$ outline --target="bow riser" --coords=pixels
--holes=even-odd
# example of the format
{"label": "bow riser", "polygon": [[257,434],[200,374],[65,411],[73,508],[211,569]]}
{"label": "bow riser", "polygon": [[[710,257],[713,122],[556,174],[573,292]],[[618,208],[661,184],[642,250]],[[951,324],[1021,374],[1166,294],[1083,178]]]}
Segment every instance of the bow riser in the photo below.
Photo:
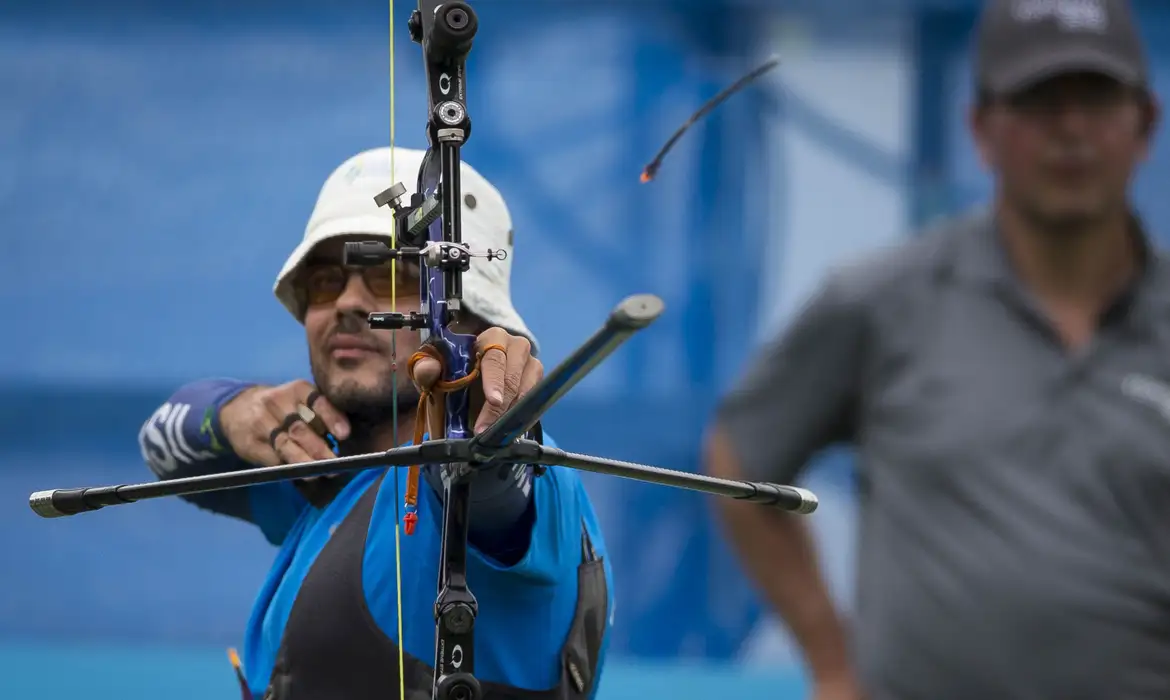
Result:
{"label": "bow riser", "polygon": [[[417,192],[440,205],[441,216],[427,227],[427,241],[439,253],[420,258],[420,290],[427,319],[424,340],[442,356],[442,382],[446,384],[465,378],[472,370],[475,336],[454,332],[453,325],[462,320],[462,275],[470,266],[471,251],[462,245],[460,149],[470,136],[470,121],[466,105],[466,59],[478,25],[474,11],[464,3],[421,0],[408,25],[412,40],[422,45],[429,98],[427,137],[429,148],[418,177]],[[474,625],[479,606],[466,581],[467,542],[470,507],[470,471],[465,462],[444,465],[443,521],[437,598],[434,605],[436,628],[432,697],[436,700],[477,700],[482,692],[474,674]],[[438,426],[430,425],[431,439],[461,439],[470,437],[470,404],[468,388],[457,388],[444,393],[445,404],[443,434],[437,436]],[[400,215],[401,226],[405,226],[409,217]]]}

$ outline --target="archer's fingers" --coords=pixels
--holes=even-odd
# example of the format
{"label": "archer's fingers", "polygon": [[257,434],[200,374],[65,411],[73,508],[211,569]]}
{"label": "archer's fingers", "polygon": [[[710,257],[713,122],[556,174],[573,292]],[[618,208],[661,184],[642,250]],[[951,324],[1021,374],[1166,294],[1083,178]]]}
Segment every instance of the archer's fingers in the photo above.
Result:
{"label": "archer's fingers", "polygon": [[486,400],[477,417],[473,431],[477,435],[498,420],[513,404],[519,395],[527,367],[536,361],[530,356],[531,346],[527,339],[520,337],[510,338],[507,353],[489,351],[481,361],[481,368],[484,361],[493,356],[498,357],[499,361],[490,374],[484,373],[484,389],[486,398],[489,391],[499,391],[501,399],[497,404]]}
{"label": "archer's fingers", "polygon": [[[535,358],[529,358],[521,373],[515,398],[518,399],[530,391],[543,377],[543,364]],[[477,418],[473,433],[478,434],[485,430],[497,420],[514,404],[516,400],[509,400],[506,404],[497,407],[485,404]],[[511,363],[509,359],[509,367]]]}
{"label": "archer's fingers", "polygon": [[544,377],[544,370],[542,362],[535,358],[531,358],[525,366],[523,372],[520,382],[517,398],[522,397],[531,391]]}
{"label": "archer's fingers", "polygon": [[[257,426],[256,437],[273,450],[278,458],[278,463],[291,464],[335,457],[322,437],[317,436],[301,417],[298,408],[302,403],[303,387],[295,387],[291,390],[272,392],[266,395],[263,402],[268,414]],[[297,420],[291,420],[291,416],[297,416]]]}
{"label": "archer's fingers", "polygon": [[504,381],[502,408],[509,408],[520,395],[523,377],[527,367],[534,360],[531,356],[531,342],[523,336],[510,337],[507,347]]}
{"label": "archer's fingers", "polygon": [[[480,360],[480,372],[486,407],[499,408],[505,406],[505,381],[511,353],[508,334],[502,328],[492,328],[477,337],[475,351],[484,353]],[[487,349],[494,345],[508,349],[503,352],[497,348]]]}
{"label": "archer's fingers", "polygon": [[336,408],[312,385],[307,382],[299,381],[296,385],[296,396],[298,403],[306,406],[321,418],[331,434],[339,440],[348,439],[350,428],[348,420],[344,414]]}
{"label": "archer's fingers", "polygon": [[313,460],[331,459],[336,457],[323,436],[318,435],[309,425],[302,421],[297,421],[291,425],[287,431],[287,435],[296,446]]}
{"label": "archer's fingers", "polygon": [[498,406],[485,402],[477,416],[473,430],[473,434],[478,435],[489,427],[502,416],[506,409],[504,406]]}
{"label": "archer's fingers", "polygon": [[[275,449],[284,464],[295,464],[314,461],[314,457],[295,441],[290,432],[286,431],[278,434],[274,442]],[[330,457],[335,456],[330,452]]]}
{"label": "archer's fingers", "polygon": [[241,454],[240,457],[250,464],[261,466],[277,466],[284,463],[283,459],[277,451],[266,442],[268,441],[264,440],[255,442],[251,445],[247,455]]}
{"label": "archer's fingers", "polygon": [[428,390],[436,384],[440,378],[441,366],[438,360],[428,356],[419,360],[414,364],[413,375],[413,380],[416,386],[420,390]]}
{"label": "archer's fingers", "polygon": [[281,424],[266,411],[256,418],[246,450],[237,450],[237,454],[248,463],[263,466],[276,466],[283,463],[283,459],[273,446],[269,444],[269,435]]}

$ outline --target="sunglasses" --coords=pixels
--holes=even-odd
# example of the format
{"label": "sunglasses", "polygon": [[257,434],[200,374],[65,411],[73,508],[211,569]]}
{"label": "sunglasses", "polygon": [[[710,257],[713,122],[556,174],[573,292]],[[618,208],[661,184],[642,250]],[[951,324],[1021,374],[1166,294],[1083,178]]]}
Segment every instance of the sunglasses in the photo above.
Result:
{"label": "sunglasses", "polygon": [[335,263],[309,263],[302,274],[300,285],[308,306],[332,303],[341,296],[353,275],[359,275],[367,288],[375,298],[388,300],[396,296],[410,296],[419,294],[417,274],[406,265],[399,265],[397,271],[392,276],[392,263],[373,267],[349,267]]}

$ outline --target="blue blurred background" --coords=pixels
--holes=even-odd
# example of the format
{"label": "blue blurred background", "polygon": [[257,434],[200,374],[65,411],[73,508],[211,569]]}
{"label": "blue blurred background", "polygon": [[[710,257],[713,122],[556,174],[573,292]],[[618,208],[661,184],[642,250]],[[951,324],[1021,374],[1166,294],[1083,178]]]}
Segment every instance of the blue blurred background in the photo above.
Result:
{"label": "blue blurred background", "polygon": [[[134,1],[7,0],[0,9],[0,350],[0,527],[5,541],[0,582],[0,698],[190,699],[236,696],[224,648],[238,643],[251,600],[275,551],[248,527],[167,499],[55,522],[36,519],[25,503],[33,489],[147,480],[135,441],[139,425],[179,383],[216,374],[278,383],[307,374],[302,331],[271,296],[272,279],[301,233],[321,182],[346,156],[389,141],[387,5],[364,0]],[[629,292],[664,296],[670,312],[565,399],[546,424],[564,447],[695,470],[703,422],[761,336],[782,324],[831,263],[911,235],[921,223],[979,202],[988,192],[961,121],[968,101],[968,39],[978,0],[625,0],[478,0],[481,28],[470,63],[470,107],[476,129],[464,156],[505,192],[516,223],[514,299],[543,344],[546,362],[562,359]],[[802,698],[802,670],[782,627],[763,609],[720,536],[703,497],[612,479],[586,477],[606,529],[616,573],[617,624],[601,700],[654,696]],[[824,504],[813,520],[836,596],[849,608],[854,520],[848,453],[826,455],[809,478]],[[639,185],[636,176],[661,143],[702,101],[773,51],[785,61],[769,79],[725,104],[678,145],[654,185]],[[404,32],[409,2],[396,6],[398,143],[423,146],[421,56]],[[1170,202],[1155,189],[1170,178],[1170,153],[1161,141],[1138,186],[1138,201],[1155,231],[1170,232]],[[1140,6],[1159,89],[1168,94],[1170,7],[1152,1]]]}

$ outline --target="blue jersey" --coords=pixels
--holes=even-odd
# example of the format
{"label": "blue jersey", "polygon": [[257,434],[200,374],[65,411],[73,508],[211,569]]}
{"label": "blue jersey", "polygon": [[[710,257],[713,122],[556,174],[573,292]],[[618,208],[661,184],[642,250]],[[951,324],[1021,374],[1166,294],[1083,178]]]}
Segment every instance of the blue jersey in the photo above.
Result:
{"label": "blue jersey", "polygon": [[[528,551],[518,564],[506,568],[469,546],[468,573],[470,587],[479,602],[476,630],[476,676],[482,680],[538,691],[555,686],[560,680],[560,650],[572,622],[577,602],[577,568],[581,561],[581,529],[583,521],[600,557],[604,557],[604,541],[579,477],[570,469],[553,467],[533,483],[537,517]],[[282,638],[284,627],[302,579],[338,524],[383,470],[365,470],[346,486],[324,510],[306,505],[287,534],[248,621],[244,652],[245,677],[257,698],[264,692]],[[441,502],[432,488],[420,488],[418,525],[413,536],[401,535],[403,638],[400,643],[406,652],[424,660],[433,659],[435,639],[434,605],[441,537]],[[381,482],[367,537],[362,580],[366,603],[382,633],[399,643],[396,590],[395,501],[405,492],[407,469],[398,469],[398,497],[392,472]],[[258,498],[282,498],[283,488],[252,494],[253,504]],[[612,591],[612,577],[607,565],[608,590]],[[281,528],[282,523],[271,523],[267,529]],[[611,592],[608,611],[614,610]]]}
{"label": "blue jersey", "polygon": [[[436,626],[433,615],[441,537],[441,501],[426,481],[420,485],[417,528],[411,537],[401,533],[402,639],[398,639],[398,611],[395,550],[397,502],[405,492],[407,469],[370,469],[357,474],[325,508],[312,507],[289,481],[251,487],[246,494],[247,503],[233,507],[281,548],[257,598],[246,630],[243,658],[245,677],[255,697],[261,697],[268,683],[293,603],[308,571],[334,531],[358,501],[384,472],[369,523],[363,556],[362,585],[365,602],[380,631],[414,657],[433,663]],[[535,518],[526,552],[513,565],[503,565],[470,543],[467,567],[469,586],[479,602],[476,635],[475,675],[481,680],[531,690],[555,687],[561,678],[561,650],[576,612],[583,526],[598,556],[604,558],[608,600],[606,630],[612,625],[613,585],[604,540],[588,498],[575,471],[554,466],[532,482]],[[196,424],[206,422],[192,419],[188,430],[172,429],[175,434],[187,436],[190,453],[203,446]],[[160,441],[144,441],[144,450],[152,464],[160,460]],[[608,633],[603,637],[592,690],[595,694],[608,643]],[[186,414],[204,415],[203,406],[193,406]]]}

